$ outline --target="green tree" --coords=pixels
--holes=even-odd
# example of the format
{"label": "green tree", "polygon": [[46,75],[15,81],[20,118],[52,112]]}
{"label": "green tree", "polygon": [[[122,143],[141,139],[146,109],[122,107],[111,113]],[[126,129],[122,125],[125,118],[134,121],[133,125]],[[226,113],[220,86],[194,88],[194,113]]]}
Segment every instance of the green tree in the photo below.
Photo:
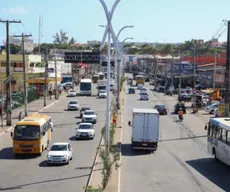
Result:
{"label": "green tree", "polygon": [[72,37],[69,42],[69,44],[73,45],[74,44],[76,43],[76,40]]}
{"label": "green tree", "polygon": [[21,52],[22,50],[21,46],[16,45],[14,44],[10,44],[10,54],[17,54]]}
{"label": "green tree", "polygon": [[53,43],[56,44],[67,44],[68,43],[68,39],[69,39],[67,35],[67,32],[63,32],[65,31],[60,30],[59,34],[58,32],[53,36],[54,40]]}
{"label": "green tree", "polygon": [[166,55],[171,54],[173,49],[173,48],[172,44],[167,44],[163,47],[162,52]]}

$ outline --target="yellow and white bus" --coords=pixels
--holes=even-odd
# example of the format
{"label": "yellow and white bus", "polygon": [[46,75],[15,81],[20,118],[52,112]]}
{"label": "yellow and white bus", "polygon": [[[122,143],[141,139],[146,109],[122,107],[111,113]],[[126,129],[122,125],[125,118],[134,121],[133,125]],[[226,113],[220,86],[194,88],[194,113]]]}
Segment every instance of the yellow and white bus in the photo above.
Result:
{"label": "yellow and white bus", "polygon": [[210,118],[209,124],[205,126],[205,131],[207,128],[207,144],[208,152],[214,156],[214,158],[219,160],[230,166],[230,118],[226,118],[222,117],[223,118]]}
{"label": "yellow and white bus", "polygon": [[35,115],[28,116],[24,119],[20,121],[15,125],[14,130],[15,131],[11,132],[11,136],[13,140],[13,152],[15,155],[22,154],[37,154],[41,155],[44,150],[47,149],[48,146],[51,141],[51,131],[50,117],[43,114],[33,114]]}
{"label": "yellow and white bus", "polygon": [[145,81],[145,77],[142,75],[137,75],[136,78],[136,87],[139,83],[140,84],[144,85]]}

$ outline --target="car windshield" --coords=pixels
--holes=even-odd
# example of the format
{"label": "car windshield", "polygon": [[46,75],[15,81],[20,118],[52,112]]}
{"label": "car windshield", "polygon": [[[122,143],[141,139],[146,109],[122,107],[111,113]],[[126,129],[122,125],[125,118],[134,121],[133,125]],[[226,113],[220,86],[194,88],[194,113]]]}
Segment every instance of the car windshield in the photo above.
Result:
{"label": "car windshield", "polygon": [[87,111],[83,114],[86,115],[94,115],[95,113],[91,111]]}
{"label": "car windshield", "polygon": [[143,93],[140,95],[147,95],[147,93]]}
{"label": "car windshield", "polygon": [[92,129],[92,125],[90,124],[80,124],[78,129]]}
{"label": "car windshield", "polygon": [[73,90],[68,91],[71,93],[75,93],[75,91]]}
{"label": "car windshield", "polygon": [[166,106],[164,105],[159,105],[156,107],[161,108],[166,108]]}
{"label": "car windshield", "polygon": [[67,145],[53,145],[50,150],[51,151],[67,151]]}
{"label": "car windshield", "polygon": [[179,108],[183,108],[185,106],[182,104],[177,104],[177,106],[175,107]]}
{"label": "car windshield", "polygon": [[77,104],[77,101],[70,101],[69,104]]}
{"label": "car windshield", "polygon": [[30,140],[39,139],[40,137],[40,126],[32,125],[17,125],[14,130],[14,139],[19,140]]}
{"label": "car windshield", "polygon": [[106,91],[104,90],[100,90],[100,93],[106,93]]}

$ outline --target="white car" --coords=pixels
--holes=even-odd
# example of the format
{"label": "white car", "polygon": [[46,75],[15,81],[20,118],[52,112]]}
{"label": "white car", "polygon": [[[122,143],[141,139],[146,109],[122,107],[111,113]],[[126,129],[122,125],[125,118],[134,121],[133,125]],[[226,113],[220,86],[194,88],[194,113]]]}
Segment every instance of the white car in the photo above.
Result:
{"label": "white car", "polygon": [[140,99],[141,100],[149,100],[148,93],[147,92],[143,92],[142,94],[141,92]]}
{"label": "white car", "polygon": [[70,102],[69,100],[68,109],[69,110],[79,110],[80,108],[80,106],[77,100],[71,100]]}
{"label": "white car", "polygon": [[144,85],[142,84],[138,84],[137,86],[137,90],[141,90]]}
{"label": "white car", "polygon": [[102,98],[106,98],[107,96],[106,90],[100,90],[99,92],[99,96],[97,97]]}
{"label": "white car", "polygon": [[217,109],[219,104],[217,103],[215,103],[210,105],[206,107],[205,106],[205,111],[209,113],[210,114],[214,114],[216,107]]}
{"label": "white car", "polygon": [[65,142],[61,143],[54,143],[48,151],[47,158],[47,164],[68,164],[71,159],[72,161],[73,155],[73,149],[71,145],[68,143]]}
{"label": "white car", "polygon": [[76,139],[85,138],[89,138],[94,139],[95,135],[95,129],[92,123],[80,123],[78,128],[76,128]]}
{"label": "white car", "polygon": [[68,97],[76,97],[77,93],[76,95],[76,91],[75,91],[71,89],[71,90],[68,91]]}
{"label": "white car", "polygon": [[147,93],[147,89],[144,87],[142,87],[140,91],[140,94],[145,93]]}
{"label": "white car", "polygon": [[110,84],[110,91],[113,91],[114,89],[114,85],[112,84]]}
{"label": "white car", "polygon": [[97,121],[97,115],[95,111],[93,110],[86,110],[83,115],[82,118],[82,122],[87,122],[94,123],[94,125]]}

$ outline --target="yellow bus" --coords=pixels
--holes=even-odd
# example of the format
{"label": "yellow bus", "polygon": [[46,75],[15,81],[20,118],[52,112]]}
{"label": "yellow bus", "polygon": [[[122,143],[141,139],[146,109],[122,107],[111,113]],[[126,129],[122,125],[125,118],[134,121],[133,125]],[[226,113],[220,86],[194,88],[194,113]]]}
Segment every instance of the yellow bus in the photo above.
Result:
{"label": "yellow bus", "polygon": [[98,73],[99,77],[99,80],[104,80],[104,76],[105,78],[104,73],[100,72]]}
{"label": "yellow bus", "polygon": [[144,85],[145,81],[145,77],[142,75],[137,75],[136,78],[136,87],[139,83],[140,84]]}
{"label": "yellow bus", "polygon": [[92,78],[93,83],[97,83],[98,78],[99,80],[99,75],[93,75]]}
{"label": "yellow bus", "polygon": [[44,150],[47,149],[48,146],[51,141],[51,131],[50,117],[43,114],[33,114],[35,115],[28,116],[24,119],[20,121],[15,125],[14,130],[15,131],[11,132],[11,136],[13,140],[13,152],[15,156],[21,154],[37,154],[41,155]]}

